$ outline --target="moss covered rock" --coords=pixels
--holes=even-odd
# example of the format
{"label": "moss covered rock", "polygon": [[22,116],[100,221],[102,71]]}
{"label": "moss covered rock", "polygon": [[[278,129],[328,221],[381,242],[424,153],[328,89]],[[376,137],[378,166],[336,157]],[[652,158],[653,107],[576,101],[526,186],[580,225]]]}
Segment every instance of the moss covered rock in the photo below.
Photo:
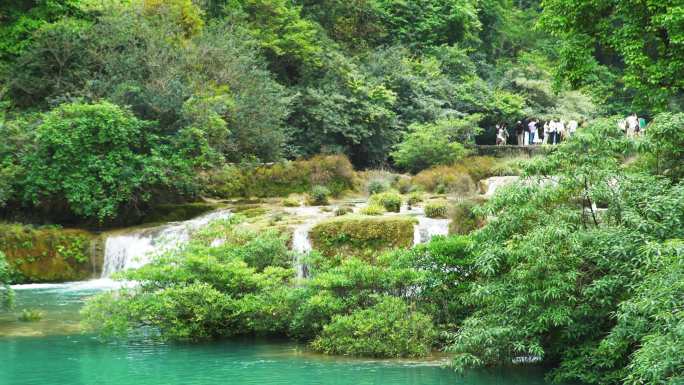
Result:
{"label": "moss covered rock", "polygon": [[96,273],[101,262],[96,256],[102,256],[100,238],[92,233],[83,230],[55,228],[51,227],[41,228],[12,224],[0,224],[0,249],[6,256],[11,269],[14,283],[45,282],[53,282],[81,280],[93,277]]}
{"label": "moss covered rock", "polygon": [[313,248],[326,256],[343,255],[353,255],[369,259],[373,259],[378,252],[394,248],[408,248],[413,244],[414,224],[418,223],[414,218],[403,216],[371,217],[365,216],[347,215],[322,222],[313,227],[310,233],[310,238]]}

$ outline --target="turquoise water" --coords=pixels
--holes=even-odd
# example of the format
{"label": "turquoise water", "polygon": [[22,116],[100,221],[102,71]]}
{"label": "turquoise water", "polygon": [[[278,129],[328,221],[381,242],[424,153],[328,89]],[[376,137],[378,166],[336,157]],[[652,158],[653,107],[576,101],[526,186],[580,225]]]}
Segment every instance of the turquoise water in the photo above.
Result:
{"label": "turquoise water", "polygon": [[278,385],[282,384],[305,385],[434,385],[452,384],[473,385],[546,385],[540,373],[518,370],[500,373],[470,373],[465,376],[459,376],[444,366],[445,357],[437,357],[421,361],[352,359],[311,354],[304,346],[282,341],[252,340],[237,340],[198,344],[120,343],[103,343],[91,336],[81,334],[78,330],[78,311],[84,299],[101,289],[96,285],[69,285],[41,286],[17,291],[17,308],[39,308],[45,312],[45,319],[35,323],[24,323],[16,320],[16,314],[0,315],[0,385],[76,385],[85,384],[118,385],[193,385],[216,384],[237,385],[241,384]]}

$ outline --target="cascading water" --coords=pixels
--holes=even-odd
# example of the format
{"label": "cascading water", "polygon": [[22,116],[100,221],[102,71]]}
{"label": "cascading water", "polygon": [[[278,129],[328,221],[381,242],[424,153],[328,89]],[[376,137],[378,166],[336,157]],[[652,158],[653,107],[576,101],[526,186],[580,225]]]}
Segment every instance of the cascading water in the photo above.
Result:
{"label": "cascading water", "polygon": [[449,232],[449,227],[450,219],[442,219],[423,217],[418,217],[419,223],[414,228],[414,237],[413,244],[416,245],[416,244],[428,242],[432,237],[440,235],[446,236]]}
{"label": "cascading water", "polygon": [[228,218],[231,214],[229,210],[217,210],[187,221],[179,222],[174,222],[158,227],[142,229],[121,234],[113,234],[107,237],[105,243],[102,277],[105,278],[118,271],[131,268],[137,268],[149,262],[151,257],[162,253],[189,241],[191,234],[215,220]]}
{"label": "cascading water", "polygon": [[294,228],[292,238],[292,249],[294,253],[293,263],[298,279],[306,278],[307,272],[307,267],[300,258],[307,254],[313,249],[309,237],[309,232],[317,222],[331,216],[331,213],[322,212],[319,207],[309,207],[305,206],[303,207],[287,208],[286,211],[292,215],[305,218],[305,221]]}
{"label": "cascading water", "polygon": [[483,180],[479,182],[480,186],[480,192],[487,198],[491,198],[498,189],[505,186],[509,185],[519,180],[521,178],[518,176],[495,176]]}
{"label": "cascading water", "polygon": [[416,245],[422,243],[428,242],[432,237],[440,235],[448,235],[449,231],[449,226],[450,220],[441,218],[427,218],[422,208],[415,207],[409,211],[408,207],[406,210],[402,209],[402,213],[406,213],[415,216],[419,223],[414,226],[414,233],[413,244]]}
{"label": "cascading water", "polygon": [[302,279],[306,277],[306,267],[300,259],[302,256],[307,254],[313,249],[309,237],[309,232],[315,223],[308,222],[298,227],[293,231],[292,248],[295,253],[294,267],[295,267],[298,279]]}

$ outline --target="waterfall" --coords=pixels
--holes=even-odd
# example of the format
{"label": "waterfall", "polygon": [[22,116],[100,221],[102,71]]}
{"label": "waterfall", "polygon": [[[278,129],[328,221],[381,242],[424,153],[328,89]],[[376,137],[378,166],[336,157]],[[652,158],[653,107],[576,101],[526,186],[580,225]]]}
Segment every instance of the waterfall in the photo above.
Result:
{"label": "waterfall", "polygon": [[481,193],[487,198],[491,198],[498,189],[504,186],[509,185],[519,180],[521,178],[518,176],[495,176],[480,181],[479,184],[480,193]]}
{"label": "waterfall", "polygon": [[151,257],[162,253],[189,241],[192,233],[215,220],[226,218],[230,216],[230,210],[217,210],[187,221],[179,222],[172,222],[161,226],[130,231],[124,233],[112,234],[107,237],[105,243],[102,277],[105,278],[118,271],[142,266],[150,261]]}
{"label": "waterfall", "polygon": [[293,264],[296,270],[297,278],[302,279],[306,277],[306,267],[301,260],[302,256],[307,254],[313,249],[309,237],[309,232],[315,223],[307,222],[294,229],[292,241],[292,248],[295,253]]}
{"label": "waterfall", "polygon": [[430,218],[420,215],[418,218],[419,223],[414,226],[414,235],[413,244],[416,245],[420,243],[428,242],[432,237],[440,235],[448,235],[449,231],[449,226],[450,220],[448,219]]}

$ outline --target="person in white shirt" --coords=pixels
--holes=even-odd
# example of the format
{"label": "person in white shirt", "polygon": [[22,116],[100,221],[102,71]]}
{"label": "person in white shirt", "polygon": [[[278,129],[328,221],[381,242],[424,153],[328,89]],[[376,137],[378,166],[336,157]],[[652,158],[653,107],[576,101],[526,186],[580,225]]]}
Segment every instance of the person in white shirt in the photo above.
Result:
{"label": "person in white shirt", "polygon": [[529,133],[528,144],[532,145],[533,144],[535,143],[535,139],[537,134],[537,121],[533,119],[529,122],[528,127]]}
{"label": "person in white shirt", "polygon": [[503,125],[496,125],[497,129],[497,131],[496,144],[500,146],[505,145],[507,144],[508,134],[505,124],[501,124]]}
{"label": "person in white shirt", "polygon": [[543,138],[543,144],[547,144],[548,142],[549,137],[550,133],[550,125],[549,121],[546,121],[543,126],[544,137]]}
{"label": "person in white shirt", "polygon": [[638,118],[636,113],[633,113],[633,114],[626,118],[627,126],[627,135],[630,136],[634,136],[638,131],[639,123]]}
{"label": "person in white shirt", "polygon": [[550,141],[552,145],[555,145],[557,141],[557,129],[558,123],[554,120],[556,119],[552,119],[549,124]]}
{"label": "person in white shirt", "polygon": [[557,140],[558,144],[561,140],[565,139],[566,131],[565,123],[564,121],[559,119],[559,120],[556,126],[557,136]]}

